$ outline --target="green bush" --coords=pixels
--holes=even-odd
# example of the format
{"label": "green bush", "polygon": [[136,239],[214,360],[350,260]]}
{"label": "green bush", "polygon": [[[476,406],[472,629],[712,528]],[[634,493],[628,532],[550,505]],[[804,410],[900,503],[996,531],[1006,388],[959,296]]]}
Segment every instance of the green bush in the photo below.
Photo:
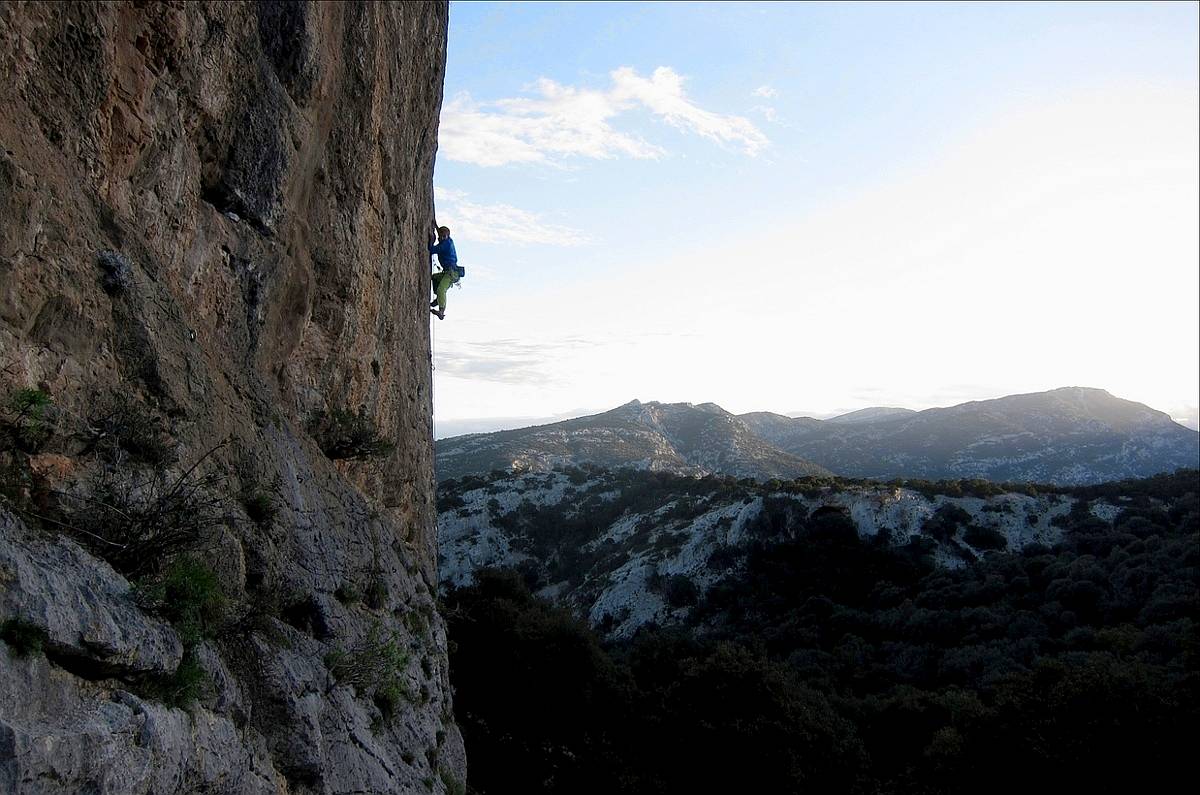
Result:
{"label": "green bush", "polygon": [[325,664],[337,683],[351,686],[361,693],[369,693],[385,720],[390,720],[396,713],[401,702],[412,700],[404,681],[403,676],[409,660],[408,654],[403,650],[395,633],[385,633],[381,624],[377,622],[370,629],[366,638],[352,650],[335,649],[326,655]]}
{"label": "green bush", "polygon": [[171,675],[131,684],[132,688],[144,698],[159,701],[172,707],[185,708],[196,701],[206,697],[213,692],[213,681],[200,663],[195,651],[195,647],[190,646],[185,648],[183,656],[175,671]]}
{"label": "green bush", "polygon": [[661,582],[661,594],[669,606],[677,608],[696,604],[699,598],[699,592],[694,582],[684,574],[676,574],[665,578]]}
{"label": "green bush", "polygon": [[939,507],[923,526],[923,533],[941,542],[948,542],[956,533],[960,526],[966,525],[971,520],[971,516],[964,508],[952,503],[946,503]]}
{"label": "green bush", "polygon": [[272,527],[278,514],[280,505],[278,495],[281,488],[281,479],[278,473],[272,473],[264,463],[262,452],[244,443],[236,443],[234,449],[234,475],[239,485],[239,501],[248,518],[261,529],[267,530]]}
{"label": "green bush", "polygon": [[272,526],[278,513],[278,505],[273,495],[264,491],[255,491],[248,494],[243,494],[242,504],[247,515],[254,523],[263,528],[268,528]]}
{"label": "green bush", "polygon": [[28,453],[36,452],[47,442],[54,432],[56,426],[57,416],[51,396],[44,390],[33,388],[22,388],[9,393],[1,408],[0,419],[14,446]]}
{"label": "green bush", "polygon": [[331,412],[316,415],[310,423],[310,432],[325,455],[333,460],[362,460],[385,457],[394,450],[394,442],[381,435],[373,421],[361,407],[357,413],[335,407]]}
{"label": "green bush", "polygon": [[183,657],[175,672],[170,676],[144,683],[141,689],[145,696],[176,707],[184,707],[209,694],[213,687],[211,679],[200,663],[195,650],[202,640],[214,638],[230,620],[230,602],[216,573],[202,561],[187,555],[174,558],[160,574],[145,577],[136,583],[135,592],[142,607],[169,620],[175,628],[184,647]]}
{"label": "green bush", "polygon": [[374,610],[380,610],[387,607],[389,592],[381,572],[371,572],[365,587],[359,582],[349,580],[340,584],[334,594],[338,601],[345,605],[351,605],[362,603]]}
{"label": "green bush", "polygon": [[21,658],[32,654],[41,653],[47,640],[47,636],[43,628],[11,617],[0,624],[0,638]]}
{"label": "green bush", "polygon": [[1003,534],[992,528],[988,528],[970,524],[962,537],[965,542],[976,549],[985,550],[1003,550],[1007,548],[1008,544],[1007,540]]}
{"label": "green bush", "polygon": [[402,682],[397,678],[393,678],[380,685],[376,690],[373,697],[373,701],[379,710],[384,722],[390,722],[398,712],[401,704],[412,700],[411,695]]}
{"label": "green bush", "polygon": [[188,649],[172,677],[165,684],[162,700],[171,706],[184,707],[208,695],[212,689],[212,681],[201,665],[193,649]]}
{"label": "green bush", "polygon": [[466,504],[461,495],[455,492],[449,491],[447,486],[447,489],[439,489],[437,497],[437,509],[439,513],[442,513],[465,507]]}
{"label": "green bush", "polygon": [[448,795],[466,795],[467,792],[465,783],[460,781],[450,772],[444,768],[439,771],[439,776]]}
{"label": "green bush", "polygon": [[376,610],[383,609],[387,603],[389,592],[386,584],[380,574],[376,574],[367,585],[364,594],[364,601],[367,606]]}
{"label": "green bush", "polygon": [[29,457],[14,450],[0,450],[0,504],[22,512],[28,508],[36,485],[29,463]]}
{"label": "green bush", "polygon": [[335,596],[343,605],[352,605],[362,601],[362,595],[356,585],[352,582],[346,582],[341,584],[335,592]]}
{"label": "green bush", "polygon": [[138,585],[139,598],[143,605],[171,621],[185,646],[194,645],[202,639],[214,637],[228,617],[229,603],[217,574],[202,562],[188,555],[174,559],[162,575]]}

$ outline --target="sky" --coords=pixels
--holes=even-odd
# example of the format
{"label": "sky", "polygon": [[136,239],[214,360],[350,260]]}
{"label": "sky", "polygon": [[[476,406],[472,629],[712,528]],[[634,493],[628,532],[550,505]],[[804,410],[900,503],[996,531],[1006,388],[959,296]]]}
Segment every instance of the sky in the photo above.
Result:
{"label": "sky", "polygon": [[735,413],[761,410],[822,416],[880,404],[918,409],[1066,386],[1095,386],[1193,421],[1200,398],[1200,55],[1197,4],[494,3],[452,2],[435,186],[438,222],[449,226],[467,276],[450,294],[445,321],[434,320],[435,432],[439,437],[604,411],[633,399],[716,403]]}

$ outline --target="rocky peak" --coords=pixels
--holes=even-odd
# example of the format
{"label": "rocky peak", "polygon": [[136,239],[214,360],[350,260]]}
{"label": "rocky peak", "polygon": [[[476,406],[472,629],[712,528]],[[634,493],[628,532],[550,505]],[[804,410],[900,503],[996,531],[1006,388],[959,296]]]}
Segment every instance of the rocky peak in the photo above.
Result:
{"label": "rocky peak", "polygon": [[614,468],[625,467],[691,474],[721,473],[749,477],[774,478],[826,473],[822,468],[775,449],[761,441],[746,424],[715,404],[633,402],[600,414],[516,430],[441,439],[436,444],[438,477],[442,480],[498,470],[547,470],[561,465],[590,463]]}

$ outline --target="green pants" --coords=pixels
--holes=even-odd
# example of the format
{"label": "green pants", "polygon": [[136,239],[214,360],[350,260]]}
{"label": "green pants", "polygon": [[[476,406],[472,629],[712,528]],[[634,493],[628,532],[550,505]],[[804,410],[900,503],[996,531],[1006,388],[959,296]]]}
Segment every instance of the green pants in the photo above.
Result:
{"label": "green pants", "polygon": [[443,271],[438,273],[432,274],[432,287],[435,292],[440,312],[445,310],[447,298],[446,293],[448,289],[453,283],[457,281],[456,275],[449,271]]}

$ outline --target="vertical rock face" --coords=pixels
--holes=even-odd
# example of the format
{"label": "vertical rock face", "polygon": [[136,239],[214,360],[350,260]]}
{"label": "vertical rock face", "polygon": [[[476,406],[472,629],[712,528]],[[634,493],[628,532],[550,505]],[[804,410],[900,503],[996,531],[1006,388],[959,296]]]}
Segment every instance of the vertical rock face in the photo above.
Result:
{"label": "vertical rock face", "polygon": [[[9,428],[0,505],[0,619],[43,636],[43,651],[20,655],[12,642],[0,643],[0,790],[7,792],[441,792],[465,780],[465,757],[451,710],[444,628],[436,610],[426,231],[432,217],[432,175],[443,79],[448,10],[446,3],[221,3],[0,3],[0,292],[0,382]],[[169,452],[154,460],[166,482],[208,474],[234,507],[193,552],[216,571],[230,606],[219,631],[201,641],[185,638],[129,584],[166,563],[152,560],[110,566],[103,542],[80,532],[62,513],[103,470],[154,469],[109,422],[115,405],[148,420]],[[364,459],[329,459],[313,436],[339,411],[363,418],[395,446]],[[15,446],[20,415],[10,397],[23,389],[50,396],[54,419],[49,438]],[[183,659],[203,669],[208,687],[187,707],[172,706],[146,683],[170,676]],[[386,646],[389,670],[371,672],[371,654]],[[253,494],[273,506],[266,519],[245,506]],[[388,699],[375,689],[382,677],[393,686]]]}

